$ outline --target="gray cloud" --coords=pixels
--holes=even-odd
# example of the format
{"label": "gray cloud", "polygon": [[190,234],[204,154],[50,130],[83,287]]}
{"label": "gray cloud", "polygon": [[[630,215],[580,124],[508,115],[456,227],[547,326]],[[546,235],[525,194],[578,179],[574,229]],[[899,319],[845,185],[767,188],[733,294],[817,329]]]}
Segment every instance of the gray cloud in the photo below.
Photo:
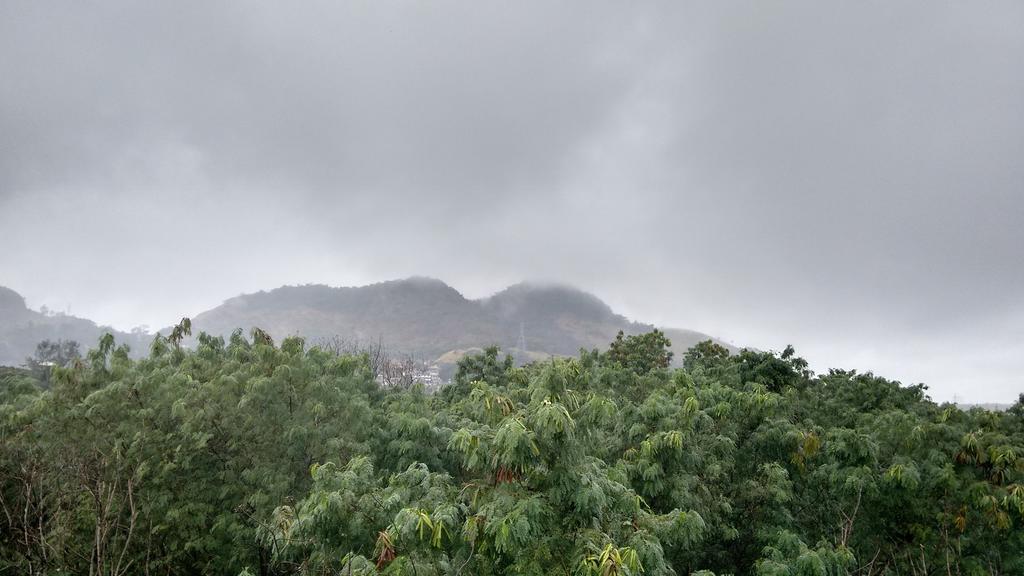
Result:
{"label": "gray cloud", "polygon": [[237,293],[291,283],[353,284],[413,274],[435,275],[476,297],[526,277],[579,284],[635,318],[708,331],[764,349],[795,343],[816,368],[857,367],[932,386],[934,396],[1008,401],[1024,388],[1016,375],[1024,372],[1024,231],[1024,9],[1018,4],[754,2],[724,5],[588,3],[320,2],[285,8],[237,2],[178,2],[155,7],[117,2],[61,4],[15,1],[0,7],[0,252],[0,281],[25,293],[31,303],[63,308],[123,327],[166,324]]}

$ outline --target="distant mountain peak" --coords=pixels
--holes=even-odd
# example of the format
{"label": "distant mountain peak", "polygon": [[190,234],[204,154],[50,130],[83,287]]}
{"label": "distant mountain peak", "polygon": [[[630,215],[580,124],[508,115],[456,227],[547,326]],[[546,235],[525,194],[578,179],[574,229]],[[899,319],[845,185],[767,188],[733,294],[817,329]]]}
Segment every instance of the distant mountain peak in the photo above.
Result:
{"label": "distant mountain peak", "polygon": [[108,332],[114,335],[118,344],[129,344],[134,350],[145,350],[149,339],[133,334],[120,332],[105,326],[100,326],[89,320],[62,313],[46,313],[28,308],[23,296],[12,289],[0,286],[0,365],[18,366],[34,352],[38,343],[44,340],[73,340],[79,342],[84,349],[94,347],[102,335]]}
{"label": "distant mountain peak", "polygon": [[426,276],[411,276],[406,278],[387,281],[362,287],[357,287],[354,289],[371,289],[379,287],[416,292],[443,294],[450,296],[457,296],[461,299],[466,299],[458,290],[439,279]]}
{"label": "distant mountain peak", "polygon": [[[394,351],[438,359],[450,351],[497,345],[524,357],[574,354],[581,348],[592,349],[606,347],[620,330],[630,335],[650,331],[655,326],[632,321],[614,311],[597,296],[571,285],[552,282],[525,281],[510,286],[486,298],[468,299],[450,285],[434,277],[414,276],[361,286],[335,287],[321,285],[287,286],[264,292],[240,296],[193,318],[193,329],[216,334],[228,334],[236,328],[248,329],[257,326],[278,337],[299,333],[312,341],[336,337],[356,341],[382,341]],[[674,330],[673,343],[679,358],[688,347],[711,336],[687,330]]]}
{"label": "distant mountain peak", "polygon": [[[312,343],[325,339],[340,338],[353,342],[382,342],[394,353],[441,360],[448,352],[497,345],[525,359],[574,354],[580,349],[604,348],[620,330],[631,335],[651,330],[655,326],[631,321],[615,312],[597,296],[565,283],[522,281],[483,299],[469,299],[439,278],[414,276],[362,286],[334,287],[322,284],[288,285],[269,290],[243,294],[226,300],[223,304],[193,316],[193,331],[225,336],[240,328],[246,332],[257,326],[277,338],[299,334]],[[12,290],[0,288],[0,363],[21,361],[41,339],[58,337],[77,339],[86,347],[93,346],[103,329],[88,321],[70,317],[50,317],[24,309],[24,299]],[[678,359],[686,348],[711,337],[697,332],[679,330],[671,332]],[[145,350],[147,343],[135,337],[131,344],[135,350]],[[128,340],[132,335],[117,334],[119,342]]]}
{"label": "distant mountain peak", "polygon": [[587,317],[595,320],[619,316],[603,301],[595,295],[570,285],[545,282],[520,282],[480,301],[484,306],[493,309],[506,316],[525,314],[533,316],[570,313]]}
{"label": "distant mountain peak", "polygon": [[597,299],[594,295],[571,284],[558,282],[526,280],[509,286],[496,294],[507,293],[553,294],[567,294],[580,295],[592,298]]}
{"label": "distant mountain peak", "polygon": [[19,311],[24,310],[27,308],[24,297],[14,290],[0,285],[0,310],[15,310]]}
{"label": "distant mountain peak", "polygon": [[393,280],[383,283],[404,284],[416,286],[437,287],[455,290],[452,287],[443,281],[435,277],[419,275],[414,275],[405,278]]}

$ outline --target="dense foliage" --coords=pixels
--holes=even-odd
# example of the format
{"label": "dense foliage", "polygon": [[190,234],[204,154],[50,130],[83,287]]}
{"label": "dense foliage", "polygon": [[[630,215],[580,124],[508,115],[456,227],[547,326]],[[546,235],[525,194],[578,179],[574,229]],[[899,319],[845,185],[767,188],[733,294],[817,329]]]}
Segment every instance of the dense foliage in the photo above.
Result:
{"label": "dense foliage", "polygon": [[26,358],[25,365],[27,369],[31,371],[34,377],[39,380],[43,387],[48,387],[50,382],[50,374],[53,366],[65,367],[81,358],[79,342],[72,340],[60,340],[52,341],[47,339],[40,342],[36,347],[35,355]]}
{"label": "dense foliage", "polygon": [[790,347],[779,354],[746,350],[736,355],[708,341],[687,352],[684,369],[668,370],[664,335],[619,338],[609,352],[582,352],[578,357],[516,367],[495,349],[464,359],[453,384],[439,392],[381,389],[372,379],[366,358],[333,354],[291,337],[277,345],[263,332],[224,339],[200,335],[194,351],[179,346],[190,326],[182,323],[168,339],[157,338],[147,359],[134,360],[108,336],[80,362],[52,369],[52,388],[42,392],[22,370],[0,373],[0,574],[447,574],[744,574],[777,575],[902,574],[1024,574],[1024,406],[1002,413],[935,405],[920,386],[904,387],[873,375],[837,370],[815,377]]}

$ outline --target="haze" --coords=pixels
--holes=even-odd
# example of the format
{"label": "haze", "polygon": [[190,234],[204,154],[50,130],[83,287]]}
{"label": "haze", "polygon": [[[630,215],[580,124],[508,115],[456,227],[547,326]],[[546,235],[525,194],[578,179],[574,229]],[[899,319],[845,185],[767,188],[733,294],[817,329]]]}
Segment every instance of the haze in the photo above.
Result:
{"label": "haze", "polygon": [[1024,4],[920,2],[567,3],[395,2],[222,3],[42,2],[8,0],[0,12],[0,282],[41,304],[121,328],[166,326],[237,294],[289,284],[353,285],[413,275],[434,276],[476,298],[523,279],[573,283],[636,320],[705,331],[742,346],[779,350],[791,342],[816,370],[857,367],[908,383],[925,382],[934,399],[1010,403],[1024,388],[1024,76]]}

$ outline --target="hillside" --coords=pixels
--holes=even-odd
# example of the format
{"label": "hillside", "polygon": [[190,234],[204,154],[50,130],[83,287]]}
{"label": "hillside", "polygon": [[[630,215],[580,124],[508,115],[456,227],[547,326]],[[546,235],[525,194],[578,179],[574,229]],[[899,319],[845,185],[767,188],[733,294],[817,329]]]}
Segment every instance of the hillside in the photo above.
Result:
{"label": "hillside", "polygon": [[[337,337],[350,341],[376,342],[379,338],[389,349],[428,358],[458,358],[460,351],[495,344],[522,357],[539,358],[549,355],[574,355],[579,349],[605,347],[620,329],[629,335],[654,329],[652,325],[634,322],[616,313],[597,297],[572,287],[520,283],[484,299],[470,300],[440,280],[419,277],[358,287],[330,287],[321,285],[291,286],[236,297],[193,318],[193,330],[226,336],[239,326],[247,331],[256,325],[277,338],[297,334],[312,340]],[[695,331],[670,329],[665,331],[672,339],[677,359],[692,345],[711,336]],[[525,339],[527,354],[517,349],[521,332]]]}
{"label": "hillside", "polygon": [[[574,355],[581,349],[604,348],[620,329],[630,335],[654,329],[652,325],[634,322],[616,313],[597,297],[572,287],[523,283],[511,286],[487,298],[471,300],[440,280],[417,277],[357,287],[332,287],[321,285],[287,286],[268,291],[237,296],[193,318],[193,331],[226,336],[239,327],[246,331],[258,326],[279,340],[288,335],[302,335],[310,341],[339,338],[347,342],[369,344],[381,341],[391,352],[412,355],[424,360],[439,359],[441,364],[451,364],[466,352],[493,344],[510,351],[519,359],[539,360],[554,355]],[[127,343],[138,353],[147,350],[151,336],[119,332],[76,316],[44,314],[27,308],[24,298],[13,290],[0,287],[0,365],[21,365],[42,339],[69,339],[79,341],[85,349],[94,345],[104,332],[112,331],[118,342]],[[672,341],[677,362],[688,347],[711,336],[690,330],[664,329]],[[520,333],[525,338],[526,350],[519,350]]]}
{"label": "hillside", "polygon": [[13,290],[0,286],[0,365],[15,366],[23,364],[26,358],[34,353],[37,343],[43,340],[56,340],[61,339],[78,341],[84,348],[93,347],[104,332],[112,332],[119,343],[128,343],[135,351],[147,349],[149,338],[120,332],[108,327],[100,326],[89,320],[63,314],[50,315],[29,309],[23,297]]}

